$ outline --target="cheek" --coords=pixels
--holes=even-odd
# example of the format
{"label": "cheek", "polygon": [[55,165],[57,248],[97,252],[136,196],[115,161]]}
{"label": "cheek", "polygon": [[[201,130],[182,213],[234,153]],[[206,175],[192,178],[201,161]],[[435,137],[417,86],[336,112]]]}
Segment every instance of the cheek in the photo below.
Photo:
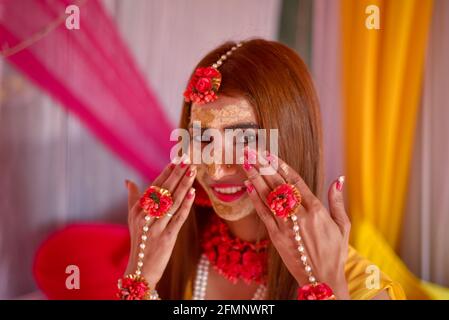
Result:
{"label": "cheek", "polygon": [[202,184],[204,185],[205,181],[205,179],[207,176],[207,166],[203,164],[201,164],[197,166],[197,175],[196,179]]}

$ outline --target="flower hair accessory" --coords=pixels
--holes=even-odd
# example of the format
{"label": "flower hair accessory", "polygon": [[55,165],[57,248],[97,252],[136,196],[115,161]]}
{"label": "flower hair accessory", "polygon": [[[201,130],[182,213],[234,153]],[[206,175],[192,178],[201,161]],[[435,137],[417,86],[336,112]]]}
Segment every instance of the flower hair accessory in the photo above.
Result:
{"label": "flower hair accessory", "polygon": [[184,93],[185,102],[192,102],[202,104],[215,101],[218,98],[217,93],[221,84],[222,76],[218,69],[222,64],[237,48],[242,46],[242,43],[238,43],[221,56],[219,60],[211,66],[207,67],[200,67],[196,69],[188,84],[187,88]]}

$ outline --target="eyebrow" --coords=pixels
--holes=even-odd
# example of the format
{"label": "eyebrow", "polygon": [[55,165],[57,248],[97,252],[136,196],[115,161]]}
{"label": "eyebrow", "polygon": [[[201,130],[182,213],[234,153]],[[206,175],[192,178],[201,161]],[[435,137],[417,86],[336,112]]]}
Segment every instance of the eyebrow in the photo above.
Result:
{"label": "eyebrow", "polygon": [[[253,122],[248,122],[246,123],[239,123],[232,125],[224,127],[224,129],[259,129],[260,127],[259,125]],[[205,130],[210,129],[207,127],[202,127],[201,130]],[[193,128],[193,124],[189,124],[189,129],[191,129]]]}

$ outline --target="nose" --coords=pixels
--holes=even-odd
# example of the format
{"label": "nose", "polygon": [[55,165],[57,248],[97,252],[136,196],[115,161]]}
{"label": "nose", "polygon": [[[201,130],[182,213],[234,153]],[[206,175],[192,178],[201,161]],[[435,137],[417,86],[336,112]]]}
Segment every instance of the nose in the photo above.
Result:
{"label": "nose", "polygon": [[230,165],[224,164],[220,164],[212,163],[207,166],[208,173],[211,179],[217,181],[221,180],[224,177],[232,175],[235,175],[237,171],[237,166],[232,164]]}
{"label": "nose", "polygon": [[[214,158],[216,156],[221,157],[221,162],[215,160],[211,163],[207,165],[207,171],[211,179],[217,181],[221,180],[224,177],[234,175],[239,172],[238,165],[234,164],[235,162],[230,164],[226,164],[226,159],[227,157],[226,152],[235,152],[233,145],[233,139],[226,139],[222,135],[221,144],[217,145],[214,144],[211,150]],[[216,151],[219,154],[215,154]],[[231,159],[234,161],[234,158]],[[216,149],[219,148],[219,150]]]}

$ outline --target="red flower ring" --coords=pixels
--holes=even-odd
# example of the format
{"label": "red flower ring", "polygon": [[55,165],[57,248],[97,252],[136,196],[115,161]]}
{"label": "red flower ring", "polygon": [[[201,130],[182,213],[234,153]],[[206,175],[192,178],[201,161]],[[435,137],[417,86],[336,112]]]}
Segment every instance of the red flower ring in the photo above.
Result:
{"label": "red flower ring", "polygon": [[165,189],[154,186],[150,186],[143,195],[140,199],[140,205],[144,212],[149,215],[155,217],[161,217],[165,215],[169,211],[173,204],[173,200],[169,191]]}
{"label": "red flower ring", "polygon": [[298,291],[298,300],[335,300],[335,297],[332,290],[327,284],[323,283],[314,283],[316,284],[311,284],[305,285],[299,288]]}
{"label": "red flower ring", "polygon": [[147,282],[144,278],[136,275],[127,275],[119,280],[118,285],[118,290],[117,297],[122,300],[149,300],[149,294],[150,290]]}
{"label": "red flower ring", "polygon": [[287,217],[295,213],[295,211],[299,206],[301,202],[301,198],[300,194],[298,190],[295,186],[288,184],[282,184],[277,187],[271,192],[267,195],[267,202],[271,211],[277,216],[282,218]]}
{"label": "red flower ring", "polygon": [[184,93],[184,97],[186,102],[194,102],[199,104],[203,104],[214,101],[218,98],[217,93],[220,86],[222,77],[220,72],[216,69],[212,67],[201,67],[196,69]]}

